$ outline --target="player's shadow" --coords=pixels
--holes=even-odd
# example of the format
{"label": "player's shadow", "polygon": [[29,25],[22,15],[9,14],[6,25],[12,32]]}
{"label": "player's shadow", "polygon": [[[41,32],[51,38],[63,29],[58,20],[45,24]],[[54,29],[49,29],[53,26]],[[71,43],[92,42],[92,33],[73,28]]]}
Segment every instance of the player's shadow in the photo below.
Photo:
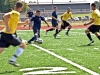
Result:
{"label": "player's shadow", "polygon": [[4,72],[0,72],[0,75],[6,74],[10,74],[15,72],[17,71],[6,71]]}
{"label": "player's shadow", "polygon": [[85,47],[94,46],[96,45],[80,45],[77,47]]}

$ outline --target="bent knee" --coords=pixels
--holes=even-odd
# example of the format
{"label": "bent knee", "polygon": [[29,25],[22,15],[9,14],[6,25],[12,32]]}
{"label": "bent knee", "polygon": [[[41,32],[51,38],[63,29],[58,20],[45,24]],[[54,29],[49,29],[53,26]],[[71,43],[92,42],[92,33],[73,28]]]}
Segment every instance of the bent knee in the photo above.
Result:
{"label": "bent knee", "polygon": [[26,47],[26,43],[24,42],[23,41],[20,45],[21,48],[25,49]]}
{"label": "bent knee", "polygon": [[85,33],[89,33],[90,32],[87,28],[85,31]]}

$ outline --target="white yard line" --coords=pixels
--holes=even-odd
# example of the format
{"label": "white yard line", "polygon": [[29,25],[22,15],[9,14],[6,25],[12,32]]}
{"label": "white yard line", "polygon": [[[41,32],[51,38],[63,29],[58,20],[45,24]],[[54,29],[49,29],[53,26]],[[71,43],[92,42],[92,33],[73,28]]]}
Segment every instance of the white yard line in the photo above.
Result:
{"label": "white yard line", "polygon": [[80,65],[76,63],[72,62],[72,61],[65,58],[56,54],[56,53],[50,51],[39,46],[34,44],[31,45],[49,54],[56,57],[57,58],[58,58],[66,62],[67,63],[68,63],[84,71],[92,75],[99,75],[99,74],[91,70]]}

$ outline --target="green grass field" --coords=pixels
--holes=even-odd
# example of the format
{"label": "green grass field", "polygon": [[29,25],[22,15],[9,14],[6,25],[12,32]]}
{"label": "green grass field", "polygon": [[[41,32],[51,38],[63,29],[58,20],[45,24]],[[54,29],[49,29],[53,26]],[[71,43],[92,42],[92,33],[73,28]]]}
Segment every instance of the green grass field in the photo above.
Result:
{"label": "green grass field", "polygon": [[[86,46],[87,43],[89,43],[89,41],[84,32],[84,29],[76,30],[78,29],[73,29],[72,31],[71,29],[70,35],[69,37],[65,35],[65,30],[61,32],[57,38],[58,39],[54,39],[53,36],[54,32],[49,32],[47,36],[45,33],[45,31],[41,31],[41,37],[43,40],[43,44],[35,44],[47,50],[48,51],[55,53],[57,55],[62,57],[63,58],[68,59],[73,62],[90,70],[93,71],[93,73],[91,72],[90,73],[80,69],[79,67],[75,67],[75,64],[74,66],[70,63],[68,63],[52,55],[33,46],[29,45],[27,47],[25,51],[22,55],[22,56],[18,58],[18,62],[19,62],[21,66],[17,68],[10,65],[8,63],[9,58],[12,56],[16,48],[12,47],[9,48],[4,51],[0,56],[0,75],[41,75],[42,72],[43,73],[48,73],[46,74],[42,74],[43,75],[53,75],[55,74],[49,74],[50,72],[49,73],[42,71],[45,70],[51,70],[47,68],[40,68],[38,67],[62,67],[67,68],[67,70],[61,71],[54,71],[51,73],[57,72],[55,75],[99,75],[100,73],[100,69],[98,68],[100,65],[100,42],[93,34],[92,36],[95,41],[95,43],[94,44],[90,46]],[[26,40],[30,39],[33,35],[32,31],[18,31],[18,35],[22,38]],[[33,70],[30,70],[22,72],[18,71],[21,69],[25,69],[23,68],[39,68],[38,70],[37,69]],[[59,74],[58,72],[70,72],[73,71],[77,73],[73,73]],[[40,74],[25,74],[23,73],[28,73],[31,72],[40,73]],[[92,74],[95,73],[94,72],[98,73],[99,74]],[[36,72],[37,70],[38,72]]]}

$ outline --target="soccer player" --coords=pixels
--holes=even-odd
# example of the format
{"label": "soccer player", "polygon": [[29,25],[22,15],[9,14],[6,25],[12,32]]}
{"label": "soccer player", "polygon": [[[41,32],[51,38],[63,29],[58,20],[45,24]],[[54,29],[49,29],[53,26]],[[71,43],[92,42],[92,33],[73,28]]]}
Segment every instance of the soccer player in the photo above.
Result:
{"label": "soccer player", "polygon": [[19,22],[20,14],[19,12],[22,10],[23,4],[22,2],[16,2],[15,7],[14,6],[15,10],[13,10],[10,12],[6,13],[3,17],[5,23],[5,27],[2,31],[0,35],[1,35],[0,40],[0,52],[1,54],[4,50],[4,49],[9,47],[10,45],[15,46],[20,46],[18,48],[14,54],[10,59],[9,62],[9,64],[13,65],[17,67],[20,66],[16,61],[16,58],[20,56],[23,52],[26,46],[25,43],[21,40],[22,39],[18,37],[16,33],[17,25],[22,25],[30,23],[29,22],[28,18],[25,22]]}
{"label": "soccer player", "polygon": [[[97,38],[100,40],[100,35],[98,33],[100,29],[100,11],[98,9],[96,9],[96,6],[95,3],[93,3],[91,4],[91,7],[93,11],[92,11],[92,18],[91,18],[91,21],[89,23],[84,24],[86,26],[92,24],[91,26],[88,27],[87,29],[85,30],[85,32],[90,41],[90,42],[88,45],[90,45],[95,42],[94,41],[91,36],[90,33],[91,32],[97,36]],[[93,23],[93,24],[92,23]]]}
{"label": "soccer player", "polygon": [[30,20],[34,22],[34,24],[32,28],[33,28],[34,35],[35,36],[31,38],[28,42],[30,45],[32,41],[37,42],[37,40],[40,36],[40,32],[41,24],[41,20],[45,22],[48,26],[49,28],[49,25],[45,19],[44,17],[40,16],[40,12],[42,11],[38,10],[36,11],[36,15]]}
{"label": "soccer player", "polygon": [[67,12],[66,12],[61,16],[62,24],[60,30],[54,34],[55,39],[57,35],[60,31],[61,31],[67,27],[68,27],[68,29],[66,33],[66,35],[70,36],[69,35],[69,32],[72,27],[67,21],[69,17],[70,18],[73,20],[74,20],[72,16],[71,9],[72,8],[68,7]]}
{"label": "soccer player", "polygon": [[[32,18],[34,14],[33,14],[32,10],[29,10],[29,12],[27,12],[27,16],[31,21],[31,17]],[[30,22],[29,26],[29,30],[32,25],[32,22]],[[24,27],[26,26],[25,24]]]}
{"label": "soccer player", "polygon": [[57,11],[57,7],[55,5],[54,10],[52,13],[52,28],[51,28],[47,30],[46,29],[46,33],[47,35],[48,31],[52,31],[56,29],[56,32],[58,32],[58,18]]}

